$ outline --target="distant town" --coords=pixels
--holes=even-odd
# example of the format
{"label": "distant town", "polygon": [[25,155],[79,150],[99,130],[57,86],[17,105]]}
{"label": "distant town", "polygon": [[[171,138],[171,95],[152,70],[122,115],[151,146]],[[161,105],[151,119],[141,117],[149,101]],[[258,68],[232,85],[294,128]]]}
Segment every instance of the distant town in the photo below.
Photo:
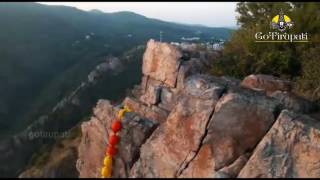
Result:
{"label": "distant town", "polygon": [[225,41],[224,39],[217,39],[213,37],[211,39],[209,42],[205,42],[201,41],[200,37],[182,37],[180,42],[170,42],[170,44],[178,46],[182,48],[183,49],[193,49],[200,48],[210,50],[214,50],[219,51],[223,48]]}

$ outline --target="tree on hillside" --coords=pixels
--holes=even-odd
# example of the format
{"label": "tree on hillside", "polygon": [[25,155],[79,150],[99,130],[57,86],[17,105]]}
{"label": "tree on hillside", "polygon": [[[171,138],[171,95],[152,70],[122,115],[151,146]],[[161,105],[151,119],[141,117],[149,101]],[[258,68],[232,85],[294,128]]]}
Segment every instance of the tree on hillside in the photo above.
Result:
{"label": "tree on hillside", "polygon": [[[240,28],[234,32],[229,42],[227,42],[223,51],[223,57],[219,60],[213,62],[213,66],[212,73],[216,75],[229,75],[241,78],[252,73],[261,73],[274,75],[279,77],[286,78],[296,81],[298,91],[302,93],[311,94],[320,86],[320,65],[318,61],[320,60],[319,48],[320,32],[320,3],[279,2],[275,3],[261,2],[241,2],[237,4],[236,12],[238,12],[237,21]],[[270,23],[273,17],[279,14],[281,10],[293,20],[295,26],[285,32],[289,33],[298,34],[302,32],[307,32],[310,43],[257,43],[254,36],[258,32],[266,33],[274,30],[270,28]]]}

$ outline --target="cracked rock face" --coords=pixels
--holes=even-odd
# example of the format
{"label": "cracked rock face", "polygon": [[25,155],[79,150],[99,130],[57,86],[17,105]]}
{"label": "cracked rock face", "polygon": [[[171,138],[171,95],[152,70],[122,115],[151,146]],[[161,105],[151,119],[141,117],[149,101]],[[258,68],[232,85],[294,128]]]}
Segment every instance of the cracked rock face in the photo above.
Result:
{"label": "cracked rock face", "polygon": [[205,134],[205,130],[210,116],[214,109],[215,101],[213,100],[201,100],[197,98],[182,98],[172,111],[165,123],[161,124],[159,128],[155,131],[148,141],[142,146],[140,158],[131,171],[131,177],[175,177],[180,174],[189,161],[194,157],[200,145],[202,139]]}
{"label": "cracked rock face", "polygon": [[[319,122],[282,109],[288,109],[300,113],[307,113],[312,111],[312,103],[304,100],[291,93],[291,83],[268,75],[250,75],[241,81],[231,77],[217,77],[201,74],[208,61],[202,56],[201,58],[187,57],[178,48],[170,45],[149,40],[143,59],[143,76],[137,96],[126,97],[122,104],[127,106],[135,113],[129,113],[125,119],[124,130],[121,134],[120,151],[116,158],[112,174],[113,177],[167,178],[186,178],[195,177],[204,178],[263,177],[320,177],[319,167]],[[78,169],[81,177],[99,177],[100,170],[111,123],[118,109],[102,99],[98,104],[90,121],[83,123],[82,128],[82,142],[79,149]]]}
{"label": "cracked rock face", "polygon": [[284,110],[280,115],[275,123],[256,148],[247,164],[245,166],[240,172],[239,177],[260,178],[277,178],[281,177],[286,178],[296,178],[300,177],[311,178],[320,178],[320,122],[306,116],[300,115]]}
{"label": "cracked rock face", "polygon": [[164,43],[155,42],[154,40],[150,40],[147,45],[148,48],[146,50],[143,57],[143,74],[151,77],[155,79],[163,82],[167,85],[174,88],[176,83],[178,70],[180,63],[180,58],[182,57],[182,53],[174,46]]}
{"label": "cracked rock face", "polygon": [[[205,136],[207,126],[215,105],[220,97],[225,87],[221,84],[212,82],[212,79],[205,76],[196,75],[190,77],[190,79],[186,81],[187,88],[182,92],[177,104],[172,110],[167,119],[153,134],[149,140],[141,147],[141,157],[131,170],[131,177],[178,177],[183,171],[192,159],[196,156],[197,152],[200,147],[202,140]],[[152,165],[152,169],[148,168]]]}
{"label": "cracked rock face", "polygon": [[[207,127],[208,132],[203,142],[203,144],[195,160],[191,162],[189,167],[185,171],[183,175],[185,177],[215,177],[215,172],[222,168],[227,167],[238,159],[238,158],[254,148],[255,146],[264,135],[272,124],[275,119],[274,112],[277,107],[277,103],[262,96],[250,96],[239,92],[233,92],[225,94],[218,102],[215,108],[215,111],[210,121],[208,128]],[[229,174],[223,173],[231,177],[239,172],[233,172]],[[240,171],[239,167],[237,170]]]}

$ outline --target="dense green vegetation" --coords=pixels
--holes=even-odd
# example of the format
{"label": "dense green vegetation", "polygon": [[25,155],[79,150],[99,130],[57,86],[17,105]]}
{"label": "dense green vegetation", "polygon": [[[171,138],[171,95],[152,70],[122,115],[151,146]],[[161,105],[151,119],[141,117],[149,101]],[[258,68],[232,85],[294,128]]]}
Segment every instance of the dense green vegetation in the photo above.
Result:
{"label": "dense green vegetation", "polygon": [[[229,42],[226,43],[222,58],[213,62],[213,66],[212,73],[218,75],[225,74],[241,78],[252,73],[258,73],[271,74],[280,77],[289,79],[295,82],[297,92],[313,100],[319,100],[320,98],[320,45],[320,3],[277,2],[279,3],[272,2],[268,3],[256,2],[242,2],[237,4],[236,10],[239,14],[238,19],[239,29],[234,32]],[[288,33],[296,33],[307,32],[309,37],[309,43],[256,43],[254,36],[256,32],[267,32],[276,30],[270,29],[270,23],[272,18],[279,13],[281,9],[287,15],[291,18],[294,23],[294,27],[286,31]]]}
{"label": "dense green vegetation", "polygon": [[[227,39],[231,31],[225,28],[213,28],[176,24],[148,18],[131,12],[103,13],[95,11],[86,12],[75,8],[60,6],[48,6],[35,3],[0,3],[0,20],[1,24],[0,33],[0,134],[13,133],[22,126],[33,121],[40,115],[48,113],[55,104],[75,88],[87,77],[88,73],[108,55],[118,56],[128,49],[144,43],[151,38],[158,39],[160,30],[164,31],[164,41],[176,41],[183,37],[200,36],[202,40],[207,40],[213,37]],[[112,92],[108,92],[110,96],[112,96]]]}

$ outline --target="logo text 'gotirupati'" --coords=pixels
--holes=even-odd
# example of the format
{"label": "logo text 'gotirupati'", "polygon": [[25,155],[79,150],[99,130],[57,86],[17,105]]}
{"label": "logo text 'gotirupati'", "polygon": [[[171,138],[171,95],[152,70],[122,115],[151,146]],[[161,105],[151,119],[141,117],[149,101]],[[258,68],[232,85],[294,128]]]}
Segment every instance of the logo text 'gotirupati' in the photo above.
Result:
{"label": "logo text 'gotirupati'", "polygon": [[265,33],[259,32],[255,34],[256,43],[257,42],[308,42],[308,33],[292,34],[287,33],[271,32]]}

